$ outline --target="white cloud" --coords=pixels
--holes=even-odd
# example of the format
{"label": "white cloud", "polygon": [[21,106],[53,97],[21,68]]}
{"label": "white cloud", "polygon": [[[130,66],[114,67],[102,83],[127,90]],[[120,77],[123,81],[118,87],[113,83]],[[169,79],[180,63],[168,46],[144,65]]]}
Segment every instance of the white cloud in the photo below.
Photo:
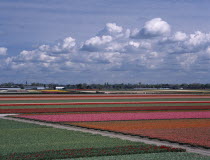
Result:
{"label": "white cloud", "polygon": [[16,69],[23,70],[27,70],[31,72],[34,72],[44,70],[59,71],[63,70],[61,68],[65,66],[67,63],[69,67],[70,56],[75,53],[76,44],[75,39],[71,38],[72,37],[67,37],[62,41],[54,45],[42,45],[37,48],[38,49],[32,50],[31,51],[25,50],[21,51],[19,55],[6,58],[4,63],[7,67],[8,68],[18,70]]}
{"label": "white cloud", "polygon": [[132,32],[131,37],[134,38],[138,38],[136,39],[140,38],[144,39],[145,38],[149,38],[161,36],[168,35],[170,33],[171,29],[169,24],[161,19],[162,18],[155,18],[145,23],[144,27],[140,30],[137,30],[137,29]]}
{"label": "white cloud", "polygon": [[4,56],[7,55],[7,48],[3,47],[0,47],[0,56]]}
{"label": "white cloud", "polygon": [[190,34],[190,37],[188,43],[189,44],[194,46],[202,44],[204,42],[209,39],[208,35],[205,34],[199,31],[197,31],[193,34]]}
{"label": "white cloud", "polygon": [[120,53],[116,52],[94,52],[96,53],[91,53],[87,55],[87,58],[89,62],[96,63],[109,64],[113,63],[112,64],[118,63],[118,59],[120,62],[121,55],[120,57]]}
{"label": "white cloud", "polygon": [[209,54],[210,56],[210,48],[209,46],[206,50],[207,54]]}
{"label": "white cloud", "polygon": [[45,51],[49,51],[50,50],[50,46],[48,45],[41,45],[40,47],[39,45],[39,50],[44,52]]}
{"label": "white cloud", "polygon": [[110,33],[121,33],[123,29],[121,26],[117,26],[116,23],[107,23],[106,26],[106,30]]}
{"label": "white cloud", "polygon": [[192,53],[187,53],[176,57],[178,62],[179,64],[180,62],[180,64],[184,69],[189,70],[191,66],[195,63],[198,57],[199,56]]}
{"label": "white cloud", "polygon": [[109,43],[114,39],[110,36],[105,36],[105,35],[100,37],[98,36],[93,37],[88,40],[82,45],[81,50],[89,51],[92,52],[99,51],[104,49],[108,43]]}
{"label": "white cloud", "polygon": [[75,38],[74,40],[72,37],[68,37],[66,38],[61,42],[51,47],[51,51],[57,53],[69,52],[73,51],[76,46]]}
{"label": "white cloud", "polygon": [[134,47],[136,48],[139,48],[140,47],[140,43],[138,42],[131,41],[130,40],[129,45]]}
{"label": "white cloud", "polygon": [[68,37],[66,38],[62,41],[56,44],[51,46],[49,45],[44,45],[46,44],[39,46],[38,50],[42,51],[43,52],[49,52],[58,54],[59,53],[70,52],[74,51],[74,50],[76,46],[76,44],[75,39],[73,39],[72,37]]}
{"label": "white cloud", "polygon": [[104,29],[100,31],[97,35],[98,36],[107,35],[119,37],[123,35],[123,28],[120,26],[116,25],[116,23],[107,23]]}
{"label": "white cloud", "polygon": [[173,39],[173,40],[178,41],[183,41],[187,39],[187,37],[186,33],[184,33],[179,31],[175,33]]}
{"label": "white cloud", "polygon": [[63,40],[62,49],[69,50],[70,50],[76,46],[75,38],[74,40],[72,37],[68,37]]}
{"label": "white cloud", "polygon": [[114,43],[110,43],[105,49],[106,51],[111,52],[124,52],[125,48],[124,48],[126,44],[117,42],[112,42]]}
{"label": "white cloud", "polygon": [[[159,18],[155,18],[145,23],[144,27],[142,29],[134,31],[130,34],[130,29],[124,29],[120,26],[114,23],[109,23],[96,35],[78,45],[76,44],[76,40],[71,37],[68,37],[56,44],[52,45],[44,44],[33,50],[23,50],[16,56],[9,57],[1,61],[1,66],[12,70],[16,70],[32,72],[44,72],[48,71],[53,73],[58,72],[70,72],[77,71],[78,73],[87,71],[92,72],[127,71],[131,71],[137,74],[142,72],[159,71],[170,69],[174,71],[178,70],[187,71],[195,69],[200,65],[199,69],[205,69],[209,62],[205,59],[209,59],[210,55],[210,34],[198,31],[192,34],[188,34],[178,31],[171,35],[170,34],[170,27],[168,23]],[[202,66],[202,62],[206,62],[206,66]]]}

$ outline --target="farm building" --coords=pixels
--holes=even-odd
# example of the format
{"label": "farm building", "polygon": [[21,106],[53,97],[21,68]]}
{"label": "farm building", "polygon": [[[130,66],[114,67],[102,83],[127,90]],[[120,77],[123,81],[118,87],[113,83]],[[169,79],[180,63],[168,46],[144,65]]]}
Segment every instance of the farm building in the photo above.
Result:
{"label": "farm building", "polygon": [[54,88],[57,90],[61,90],[66,88],[62,86],[58,86]]}
{"label": "farm building", "polygon": [[0,88],[0,90],[20,90],[22,88]]}
{"label": "farm building", "polygon": [[43,86],[42,86],[24,86],[24,89],[29,90],[43,90],[47,88]]}

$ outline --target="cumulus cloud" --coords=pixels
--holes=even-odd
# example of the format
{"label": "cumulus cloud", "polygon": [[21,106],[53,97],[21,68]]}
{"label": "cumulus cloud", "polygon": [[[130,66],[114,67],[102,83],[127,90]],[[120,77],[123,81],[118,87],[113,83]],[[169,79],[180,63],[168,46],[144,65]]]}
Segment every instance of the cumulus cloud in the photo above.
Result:
{"label": "cumulus cloud", "polygon": [[0,47],[0,56],[4,56],[7,55],[7,48],[3,47]]}
{"label": "cumulus cloud", "polygon": [[[54,45],[42,45],[37,48],[38,49],[32,50],[24,50],[22,51],[16,56],[9,57],[5,59],[4,63],[7,68],[10,69],[28,70],[30,72],[43,70],[49,70],[60,71],[60,68],[66,65],[70,66],[71,65],[67,62],[70,61],[70,55],[75,53],[76,45],[75,38],[74,40],[72,37],[68,37]],[[63,65],[59,65],[62,64],[63,62]]]}
{"label": "cumulus cloud", "polygon": [[177,60],[181,65],[184,69],[188,70],[192,64],[193,65],[195,63],[198,57],[198,56],[192,53],[187,53],[176,57]]}
{"label": "cumulus cloud", "polygon": [[92,52],[96,51],[103,50],[103,48],[107,46],[113,39],[111,36],[107,36],[106,35],[99,37],[100,36],[96,36],[91,38],[85,42],[82,46],[81,50],[89,51]]}
{"label": "cumulus cloud", "polygon": [[135,38],[139,39],[140,38],[144,39],[151,38],[155,37],[162,36],[169,34],[171,30],[170,25],[166,22],[164,21],[160,18],[155,18],[145,23],[144,27],[140,30],[137,29],[132,32],[131,34],[131,38]]}
{"label": "cumulus cloud", "polygon": [[176,41],[183,41],[187,39],[187,37],[186,33],[184,33],[179,31],[175,33],[173,37],[173,40]]}
{"label": "cumulus cloud", "polygon": [[210,56],[210,48],[209,46],[206,50],[207,54],[209,54]]}
{"label": "cumulus cloud", "polygon": [[[126,29],[114,23],[107,23],[104,28],[89,39],[77,44],[75,39],[71,37],[68,37],[53,45],[44,44],[33,50],[24,50],[15,56],[8,57],[1,61],[1,68],[5,68],[13,70],[18,70],[32,72],[71,72],[75,71],[79,73],[84,72],[82,73],[97,71],[97,73],[115,71],[131,71],[137,74],[153,71],[157,73],[169,69],[174,71],[178,70],[187,71],[198,68],[199,65],[199,70],[206,69],[206,67],[210,61],[206,60],[210,58],[210,33],[204,33],[199,31],[189,34],[179,31],[175,31],[171,33],[171,26],[160,18],[155,18],[145,23],[143,27],[130,32],[130,29]],[[0,54],[5,55],[7,50],[0,48]],[[205,61],[205,66],[201,65]]]}
{"label": "cumulus cloud", "polygon": [[38,50],[43,52],[54,53],[58,54],[59,53],[70,52],[74,50],[76,46],[76,44],[75,39],[73,39],[72,37],[68,37],[66,38],[62,41],[56,44],[51,46],[49,45],[44,45],[46,44],[39,46]]}
{"label": "cumulus cloud", "polygon": [[83,51],[93,52],[100,51],[108,51],[106,52],[120,51],[125,44],[122,43],[123,41],[126,42],[130,34],[130,30],[128,29],[124,30],[123,27],[116,25],[116,23],[108,23],[104,26],[106,27],[100,31],[93,37],[85,41],[80,49]]}
{"label": "cumulus cloud", "polygon": [[199,31],[197,31],[193,34],[190,34],[190,38],[189,39],[188,44],[193,46],[204,45],[207,43],[209,43],[210,39],[210,34],[206,34]]}
{"label": "cumulus cloud", "polygon": [[97,35],[98,36],[108,35],[113,36],[119,37],[123,35],[122,32],[123,32],[123,28],[120,26],[116,25],[116,23],[107,23],[105,27],[105,28],[100,31],[99,32]]}

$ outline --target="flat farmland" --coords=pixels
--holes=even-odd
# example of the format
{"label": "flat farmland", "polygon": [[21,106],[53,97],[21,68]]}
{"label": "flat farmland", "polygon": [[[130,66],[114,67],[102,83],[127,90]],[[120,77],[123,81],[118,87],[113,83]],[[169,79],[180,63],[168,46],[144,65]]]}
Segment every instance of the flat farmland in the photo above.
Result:
{"label": "flat farmland", "polygon": [[86,94],[80,94],[72,95],[64,94],[58,95],[60,94],[55,95],[51,94],[46,95],[46,94],[36,94],[32,95],[0,95],[0,102],[3,103],[21,103],[26,102],[30,103],[35,103],[38,101],[36,100],[43,102],[75,102],[78,100],[81,102],[98,102],[102,101],[106,102],[113,101],[127,101],[125,100],[134,101],[158,101],[159,98],[161,102],[166,100],[169,101],[176,101],[176,99],[186,101],[195,99],[195,101],[206,101],[210,100],[210,95],[198,95],[187,94],[189,95],[183,94],[164,94],[158,95],[152,94],[148,95],[124,94],[94,94],[90,95]]}
{"label": "flat farmland", "polygon": [[206,110],[210,109],[210,95],[171,95],[119,95],[81,95],[49,95],[41,94],[39,95],[6,95],[0,96],[0,113],[30,113],[59,112],[68,112],[97,111],[122,111],[155,110],[201,110],[205,109]]}
{"label": "flat farmland", "polygon": [[[121,133],[125,135],[144,137],[151,139],[163,140],[168,142],[191,146],[206,149],[210,149],[210,95],[188,94],[152,94],[148,95],[123,94],[61,94],[36,94],[32,95],[0,95],[0,114],[17,114],[10,116],[11,118],[29,120],[32,122],[43,122],[72,127],[78,127],[95,130],[108,131],[111,133]],[[44,148],[34,151],[39,152],[46,149]],[[68,145],[73,145],[78,142],[74,141]],[[102,146],[108,145],[104,142],[101,142]],[[37,129],[28,129],[29,133],[31,131]],[[24,152],[29,152],[32,150],[27,150]],[[5,143],[5,147],[12,147],[6,145]],[[56,137],[53,133],[52,137]],[[138,145],[136,141],[134,145]],[[21,149],[17,152],[21,153]],[[94,147],[98,148],[97,144]],[[108,142],[111,143],[112,139]],[[16,153],[15,149],[12,150]],[[13,141],[12,139],[9,143]],[[93,143],[98,143],[94,141]]]}
{"label": "flat farmland", "polygon": [[112,131],[125,133],[128,134],[144,136],[152,138],[155,138],[164,140],[175,141],[181,143],[186,143],[199,146],[203,146],[208,147],[210,148],[210,119],[181,119],[159,120],[155,119],[157,120],[148,120],[128,121],[124,121],[102,122],[80,122],[74,123],[68,122],[64,122],[65,124],[69,124],[86,127],[91,128],[95,128],[99,129]]}
{"label": "flat farmland", "polygon": [[138,145],[142,145],[142,143],[134,142],[112,138],[102,136],[98,135],[93,135],[89,133],[85,133],[73,131],[64,130],[50,127],[37,125],[35,124],[31,124],[2,119],[0,119],[0,137],[1,135],[0,154],[3,155],[9,155],[13,153],[19,153],[36,152],[50,150],[76,149],[87,148],[96,148],[113,147],[117,146]]}

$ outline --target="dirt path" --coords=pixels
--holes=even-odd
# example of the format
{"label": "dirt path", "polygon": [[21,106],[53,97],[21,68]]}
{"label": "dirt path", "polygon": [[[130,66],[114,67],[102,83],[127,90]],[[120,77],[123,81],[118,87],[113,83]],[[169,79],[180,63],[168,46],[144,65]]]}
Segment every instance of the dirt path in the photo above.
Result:
{"label": "dirt path", "polygon": [[0,118],[11,115],[18,115],[16,114],[0,114]]}
{"label": "dirt path", "polygon": [[95,134],[99,134],[103,136],[106,136],[114,138],[119,138],[124,140],[128,140],[138,142],[142,142],[148,144],[153,144],[158,146],[163,145],[164,145],[177,148],[181,148],[186,149],[187,152],[198,153],[198,154],[210,156],[210,150],[208,149],[198,148],[190,147],[185,145],[181,145],[176,143],[171,143],[166,141],[152,140],[145,138],[141,138],[136,136],[122,135],[124,134],[110,132],[104,131],[100,131],[92,129],[87,129],[78,127],[66,126],[57,124],[53,124],[41,122],[36,121],[19,119],[7,117],[5,117],[6,115],[4,116],[0,116],[0,118],[9,120],[13,120],[21,122],[31,123],[41,125],[49,126],[55,128],[65,129],[69,130],[85,132]]}

